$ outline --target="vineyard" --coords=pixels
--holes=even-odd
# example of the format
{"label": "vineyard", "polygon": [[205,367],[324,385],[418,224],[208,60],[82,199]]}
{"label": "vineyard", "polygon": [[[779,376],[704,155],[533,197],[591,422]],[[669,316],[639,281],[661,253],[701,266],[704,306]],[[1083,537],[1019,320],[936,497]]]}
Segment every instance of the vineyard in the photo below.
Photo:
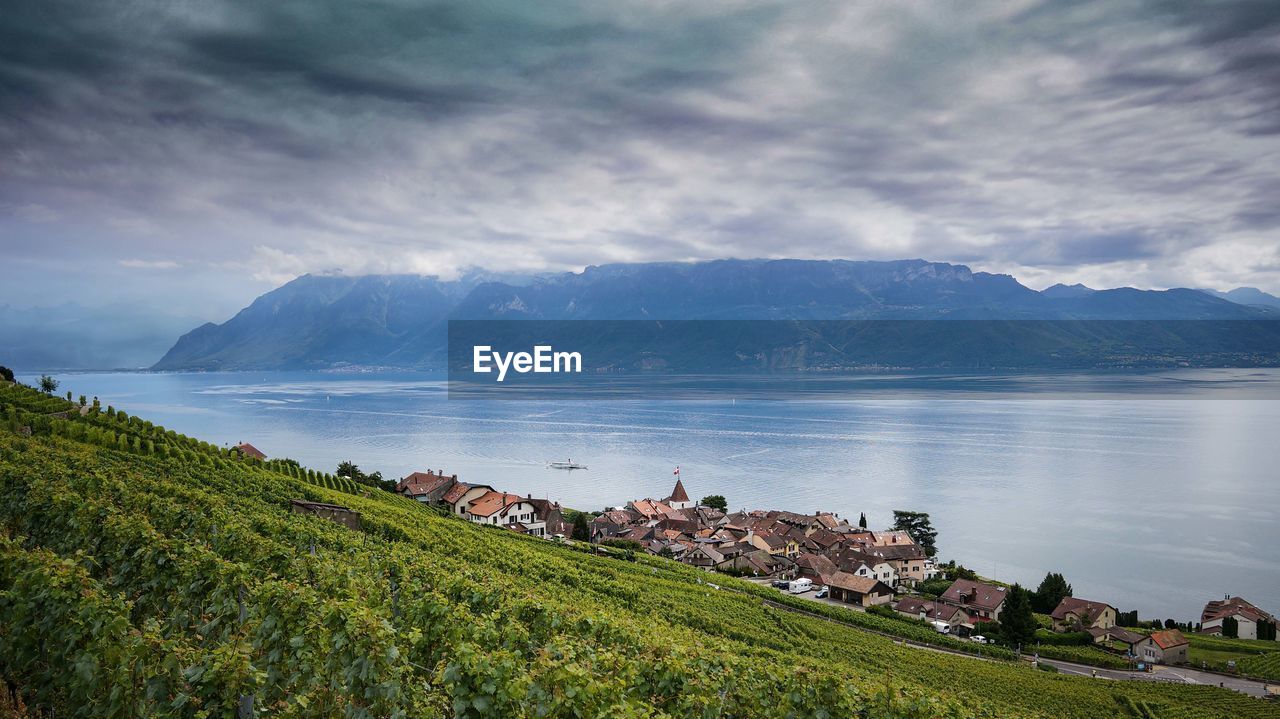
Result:
{"label": "vineyard", "polygon": [[[718,576],[655,557],[624,561],[443,516],[418,503],[285,462],[248,460],[110,408],[81,408],[21,387],[0,387],[0,669],[27,706],[62,717],[730,717],[1165,717],[1170,719],[1280,717],[1277,706],[1216,687],[1097,680],[1051,675],[1011,661],[969,658],[907,647],[864,630],[764,605],[767,589]],[[292,498],[340,504],[361,514],[360,531],[289,509]],[[825,617],[871,629],[881,618],[819,605]]]}
{"label": "vineyard", "polygon": [[1280,651],[1244,658],[1237,662],[1237,668],[1242,674],[1271,680],[1280,681]]}

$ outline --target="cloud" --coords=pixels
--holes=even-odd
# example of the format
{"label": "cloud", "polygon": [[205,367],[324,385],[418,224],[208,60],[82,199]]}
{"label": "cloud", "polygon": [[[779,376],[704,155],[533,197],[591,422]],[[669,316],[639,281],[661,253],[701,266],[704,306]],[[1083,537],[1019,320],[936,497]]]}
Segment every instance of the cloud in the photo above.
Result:
{"label": "cloud", "polygon": [[[1229,0],[1209,6],[1170,2],[992,3],[975,5],[803,2],[781,5],[735,0],[699,3],[488,0],[425,6],[393,2],[211,0],[196,4],[142,2],[130,13],[72,0],[20,0],[0,21],[0,239],[14,267],[105,260],[124,269],[159,269],[134,258],[167,258],[214,293],[251,293],[305,271],[453,273],[470,266],[519,271],[570,269],[603,262],[750,257],[925,258],[956,261],[1045,283],[1252,286],[1280,292],[1276,247],[1280,143],[1280,13],[1274,3]],[[137,274],[134,291],[169,289],[155,274]]]}
{"label": "cloud", "polygon": [[140,269],[163,270],[176,269],[182,267],[181,263],[171,260],[153,260],[131,259],[124,259],[117,262],[119,266],[131,269]]}

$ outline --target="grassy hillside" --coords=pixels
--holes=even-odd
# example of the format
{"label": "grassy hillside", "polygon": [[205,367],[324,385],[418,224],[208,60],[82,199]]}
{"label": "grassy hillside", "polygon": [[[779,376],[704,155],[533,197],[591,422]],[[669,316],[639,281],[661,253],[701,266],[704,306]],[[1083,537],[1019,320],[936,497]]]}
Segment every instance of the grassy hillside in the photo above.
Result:
{"label": "grassy hillside", "polygon": [[[347,484],[334,490],[312,473],[225,457],[217,449],[118,413],[50,417],[69,405],[24,389],[0,387],[0,673],[19,687],[29,705],[55,708],[58,716],[231,716],[250,701],[257,716],[347,717],[664,717],[1277,717],[1280,707],[1212,687],[1113,682],[1056,676],[1004,661],[987,661],[904,647],[859,629],[763,606],[770,590],[727,578],[714,577],[655,557],[626,562],[445,517],[409,500]],[[362,512],[361,532],[289,511],[294,497],[338,503]],[[830,610],[832,617],[855,620],[854,613]]]}

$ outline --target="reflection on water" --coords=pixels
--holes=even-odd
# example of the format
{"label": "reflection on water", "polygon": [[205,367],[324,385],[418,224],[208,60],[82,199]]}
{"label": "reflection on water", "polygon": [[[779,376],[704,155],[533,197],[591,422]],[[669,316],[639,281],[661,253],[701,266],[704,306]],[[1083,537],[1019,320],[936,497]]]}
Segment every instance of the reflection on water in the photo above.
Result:
{"label": "reflection on water", "polygon": [[[726,400],[537,401],[449,402],[442,379],[408,374],[231,373],[227,374],[60,374],[64,388],[93,396],[167,426],[220,444],[249,441],[273,456],[289,456],[330,471],[345,458],[390,477],[430,467],[516,492],[556,498],[575,508],[598,509],[639,496],[666,496],[677,464],[691,495],[724,494],[732,507],[831,510],[852,518],[865,511],[873,526],[888,524],[894,508],[929,510],[939,531],[941,555],[1006,580],[1037,584],[1047,570],[1062,571],[1081,597],[1100,599],[1151,616],[1197,619],[1204,602],[1230,592],[1280,612],[1280,484],[1279,401],[1227,398],[1202,388],[1205,371],[1165,374],[1198,389],[1177,398],[1073,399],[874,399],[789,402]],[[1277,372],[1251,370],[1225,380],[1280,385]],[[545,462],[570,458],[591,466],[586,472],[548,470]]]}

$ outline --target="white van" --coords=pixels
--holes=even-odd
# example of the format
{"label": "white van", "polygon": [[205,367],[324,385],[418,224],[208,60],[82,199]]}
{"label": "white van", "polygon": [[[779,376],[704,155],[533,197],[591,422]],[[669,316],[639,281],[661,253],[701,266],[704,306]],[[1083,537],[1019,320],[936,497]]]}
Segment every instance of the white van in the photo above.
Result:
{"label": "white van", "polygon": [[793,594],[801,594],[810,591],[812,588],[812,581],[807,578],[801,578],[789,582],[788,591]]}
{"label": "white van", "polygon": [[936,632],[943,634],[950,634],[951,627],[948,623],[941,621],[935,621],[937,620],[931,622],[932,625]]}

